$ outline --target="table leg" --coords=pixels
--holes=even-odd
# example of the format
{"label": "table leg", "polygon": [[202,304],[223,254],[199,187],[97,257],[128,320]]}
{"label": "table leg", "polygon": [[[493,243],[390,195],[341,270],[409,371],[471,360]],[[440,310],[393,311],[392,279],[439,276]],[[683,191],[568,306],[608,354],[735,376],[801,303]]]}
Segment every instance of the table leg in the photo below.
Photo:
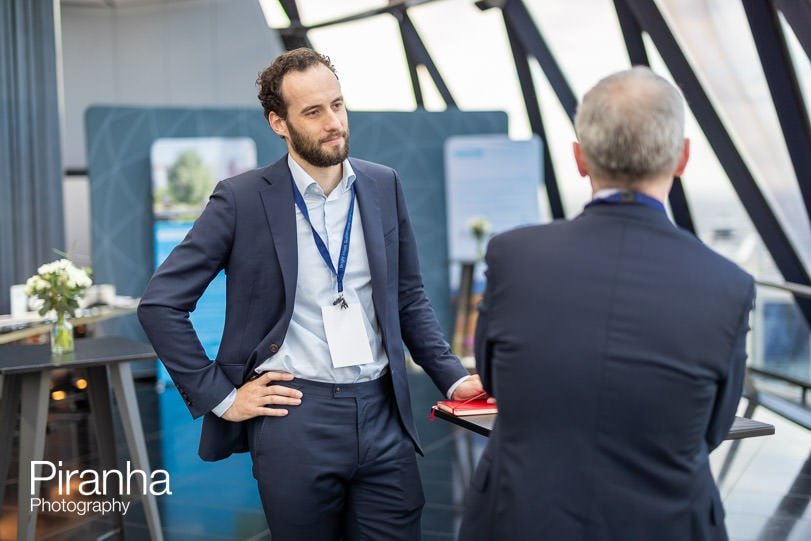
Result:
{"label": "table leg", "polygon": [[[116,363],[108,366],[109,372],[122,421],[125,434],[135,468],[143,470],[148,476],[151,471],[136,396],[130,367],[128,363]],[[144,510],[152,541],[163,541],[163,536],[161,528],[156,497],[147,490],[144,499]]]}
{"label": "table leg", "polygon": [[0,375],[0,434],[8,435],[8,442],[4,445],[0,445],[0,511],[2,511],[4,500],[12,449],[13,435],[16,427],[17,415],[19,407],[19,376],[6,376]]}
{"label": "table leg", "polygon": [[[735,439],[731,444],[720,469],[717,480],[718,484],[722,484],[725,480],[731,468],[733,462],[737,454],[741,439]],[[747,398],[747,406],[743,416],[744,418],[751,419],[757,405],[756,401]]]}
{"label": "table leg", "polygon": [[[100,470],[110,470],[117,469],[117,457],[109,383],[106,367],[102,366],[87,368],[88,385],[87,390],[99,454]],[[123,538],[124,528],[123,515],[115,514],[115,525]],[[114,496],[120,496],[117,492]]]}
{"label": "table leg", "polygon": [[[18,540],[31,541],[35,540],[37,509],[31,509],[31,496],[39,494],[39,481],[33,482],[31,467],[33,461],[43,460],[47,421],[50,375],[49,370],[36,373],[25,374],[21,376],[20,448],[18,483]],[[38,475],[42,472],[38,470]]]}
{"label": "table leg", "polygon": [[475,471],[476,464],[474,450],[474,435],[471,431],[454,426],[454,438],[458,463],[460,469],[462,485],[465,491],[466,491]]}

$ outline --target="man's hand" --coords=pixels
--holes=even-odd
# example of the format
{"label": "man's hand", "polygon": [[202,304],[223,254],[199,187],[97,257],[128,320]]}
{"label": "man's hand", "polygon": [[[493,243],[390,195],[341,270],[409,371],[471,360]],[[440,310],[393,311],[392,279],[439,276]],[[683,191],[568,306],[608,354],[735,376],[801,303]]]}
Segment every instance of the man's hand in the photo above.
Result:
{"label": "man's hand", "polygon": [[295,389],[278,385],[270,385],[275,381],[289,381],[293,379],[293,375],[287,372],[271,371],[263,374],[257,378],[246,383],[238,389],[234,403],[230,406],[222,416],[226,420],[234,422],[244,421],[259,416],[284,416],[288,414],[288,409],[270,407],[268,406],[277,405],[298,406],[301,402],[302,393]]}
{"label": "man's hand", "polygon": [[496,400],[492,397],[488,397],[482,386],[480,378],[478,374],[474,374],[457,386],[452,395],[451,400],[460,401],[470,400],[479,397],[483,399],[486,398],[488,403],[495,404]]}

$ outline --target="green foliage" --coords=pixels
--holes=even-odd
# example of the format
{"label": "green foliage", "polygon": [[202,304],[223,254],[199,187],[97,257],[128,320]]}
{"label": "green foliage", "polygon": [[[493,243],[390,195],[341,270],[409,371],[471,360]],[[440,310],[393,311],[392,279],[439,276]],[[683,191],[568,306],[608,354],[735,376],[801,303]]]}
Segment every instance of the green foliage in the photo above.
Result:
{"label": "green foliage", "polygon": [[213,173],[194,149],[182,151],[170,168],[168,174],[168,190],[172,200],[176,203],[195,205],[202,204],[210,193],[214,183]]}

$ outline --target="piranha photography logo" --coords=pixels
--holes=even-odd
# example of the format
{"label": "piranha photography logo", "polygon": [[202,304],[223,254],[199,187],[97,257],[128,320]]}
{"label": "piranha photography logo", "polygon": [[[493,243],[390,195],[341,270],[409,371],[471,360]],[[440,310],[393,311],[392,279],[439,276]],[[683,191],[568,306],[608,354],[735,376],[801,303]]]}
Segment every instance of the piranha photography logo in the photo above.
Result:
{"label": "piranha photography logo", "polygon": [[[74,513],[79,515],[115,513],[126,514],[132,502],[132,497],[148,495],[171,495],[170,476],[166,470],[158,469],[149,473],[140,469],[133,469],[128,460],[124,471],[114,469],[97,471],[90,469],[79,470],[65,469],[62,462],[31,461],[31,489],[30,512],[38,511],[54,513]],[[48,483],[47,497],[38,495],[38,487],[41,482]]]}

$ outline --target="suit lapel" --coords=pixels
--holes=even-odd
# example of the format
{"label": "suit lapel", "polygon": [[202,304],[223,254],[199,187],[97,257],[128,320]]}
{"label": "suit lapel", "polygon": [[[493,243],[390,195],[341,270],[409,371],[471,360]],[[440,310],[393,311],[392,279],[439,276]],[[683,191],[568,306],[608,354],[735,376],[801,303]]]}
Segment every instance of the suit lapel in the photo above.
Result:
{"label": "suit lapel", "polygon": [[287,314],[292,314],[297,276],[297,246],[296,223],[292,189],[292,177],[287,164],[286,156],[268,168],[263,176],[269,185],[260,192],[261,197],[281,271],[285,297],[285,310]]}
{"label": "suit lapel", "polygon": [[385,288],[386,278],[386,258],[380,206],[380,193],[376,182],[361,172],[353,162],[353,168],[356,175],[355,185],[358,204],[362,222],[365,243],[371,278],[373,302],[378,320],[381,324],[381,330],[385,332],[385,322],[386,294]]}

